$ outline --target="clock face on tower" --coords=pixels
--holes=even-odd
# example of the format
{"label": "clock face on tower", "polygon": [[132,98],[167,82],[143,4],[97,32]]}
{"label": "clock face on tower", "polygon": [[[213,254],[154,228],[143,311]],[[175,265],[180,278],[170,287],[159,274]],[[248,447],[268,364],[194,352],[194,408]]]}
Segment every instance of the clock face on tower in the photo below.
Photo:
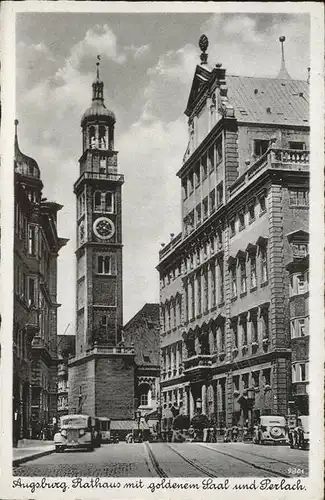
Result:
{"label": "clock face on tower", "polygon": [[107,217],[98,217],[100,218],[96,219],[93,225],[93,230],[95,235],[99,238],[104,240],[109,239],[113,236],[115,231],[115,227],[113,221]]}

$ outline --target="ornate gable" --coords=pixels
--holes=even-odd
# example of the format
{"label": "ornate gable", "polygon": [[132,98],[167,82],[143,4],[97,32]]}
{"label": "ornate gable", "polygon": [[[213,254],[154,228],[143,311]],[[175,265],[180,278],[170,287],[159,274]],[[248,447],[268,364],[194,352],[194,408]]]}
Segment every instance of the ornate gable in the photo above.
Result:
{"label": "ornate gable", "polygon": [[204,68],[201,66],[197,65],[196,68],[192,84],[190,93],[185,112],[185,114],[189,117],[197,101],[198,95],[203,94],[203,90],[208,88],[208,84],[211,78],[211,72],[208,68]]}

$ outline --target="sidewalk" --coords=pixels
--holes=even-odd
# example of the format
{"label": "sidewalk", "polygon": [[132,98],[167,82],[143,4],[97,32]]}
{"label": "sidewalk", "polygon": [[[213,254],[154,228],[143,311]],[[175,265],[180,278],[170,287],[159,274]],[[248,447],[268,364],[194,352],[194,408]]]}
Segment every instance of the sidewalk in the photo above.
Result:
{"label": "sidewalk", "polygon": [[13,466],[17,466],[30,460],[44,456],[53,453],[55,450],[54,441],[39,440],[23,439],[18,442],[17,448],[13,448]]}

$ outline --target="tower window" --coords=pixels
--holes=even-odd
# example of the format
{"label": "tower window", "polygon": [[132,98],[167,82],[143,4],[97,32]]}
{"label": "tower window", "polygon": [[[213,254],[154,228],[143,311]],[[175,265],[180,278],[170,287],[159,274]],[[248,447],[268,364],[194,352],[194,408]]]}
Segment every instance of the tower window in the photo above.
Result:
{"label": "tower window", "polygon": [[99,129],[99,145],[100,149],[106,149],[106,130],[104,126],[100,126]]}
{"label": "tower window", "polygon": [[104,192],[96,191],[94,194],[94,211],[97,212],[113,213],[114,211],[114,194],[110,192]]}
{"label": "tower window", "polygon": [[100,173],[106,173],[106,158],[104,157],[100,157],[100,161],[99,166]]}
{"label": "tower window", "polygon": [[100,274],[107,274],[107,275],[111,274],[111,267],[112,269],[111,262],[111,258],[112,257],[108,256],[99,255],[97,258],[97,272]]}
{"label": "tower window", "polygon": [[28,230],[28,252],[29,254],[34,256],[36,255],[37,243],[37,229],[35,225],[29,225]]}
{"label": "tower window", "polygon": [[90,148],[94,149],[96,146],[96,142],[95,127],[90,127],[89,132],[89,140]]}

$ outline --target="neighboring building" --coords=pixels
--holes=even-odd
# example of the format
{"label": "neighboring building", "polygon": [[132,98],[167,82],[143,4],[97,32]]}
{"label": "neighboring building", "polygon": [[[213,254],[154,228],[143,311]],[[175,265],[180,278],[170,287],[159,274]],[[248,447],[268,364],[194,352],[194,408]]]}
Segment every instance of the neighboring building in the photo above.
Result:
{"label": "neighboring building", "polygon": [[13,429],[15,441],[24,437],[30,437],[40,432],[41,428],[51,423],[57,412],[57,348],[56,344],[57,332],[57,310],[59,306],[57,302],[57,260],[59,249],[69,241],[59,237],[57,233],[57,213],[63,206],[42,198],[43,185],[40,176],[40,170],[35,160],[21,153],[18,145],[17,132],[18,121],[16,121],[14,173],[15,185],[14,259],[14,314],[13,337]]}
{"label": "neighboring building", "polygon": [[160,333],[159,310],[159,304],[151,303],[147,303],[143,307],[124,327],[124,339],[126,344],[134,346],[135,352],[135,390],[136,408],[141,411],[142,416],[147,415],[156,410],[159,401],[160,363],[159,359],[160,351]]}
{"label": "neighboring building", "polygon": [[80,175],[74,186],[77,205],[77,219],[76,224],[77,238],[76,261],[77,268],[76,311],[76,356],[69,361],[69,412],[79,412],[115,419],[129,419],[134,417],[134,349],[126,346],[121,346],[123,321],[122,284],[122,185],[125,177],[117,171],[117,153],[114,149],[114,136],[115,114],[104,106],[103,83],[100,79],[98,65],[96,78],[92,85],[92,105],[84,114],[81,121],[83,152],[79,160],[80,168]]}
{"label": "neighboring building", "polygon": [[198,407],[219,425],[255,420],[262,413],[285,414],[289,411],[308,412],[308,260],[309,125],[308,83],[291,79],[285,69],[284,56],[278,78],[227,76],[220,63],[211,68],[207,62],[208,39],[203,35],[200,40],[201,62],[196,68],[185,114],[188,118],[189,142],[178,176],[182,187],[182,232],[161,249],[159,256],[161,323],[161,390],[163,403],[182,406],[183,412],[192,416]]}
{"label": "neighboring building", "polygon": [[57,411],[58,417],[68,414],[68,362],[69,358],[75,356],[75,335],[58,335],[57,340],[58,365],[57,380],[57,392],[58,396],[57,401]]}

